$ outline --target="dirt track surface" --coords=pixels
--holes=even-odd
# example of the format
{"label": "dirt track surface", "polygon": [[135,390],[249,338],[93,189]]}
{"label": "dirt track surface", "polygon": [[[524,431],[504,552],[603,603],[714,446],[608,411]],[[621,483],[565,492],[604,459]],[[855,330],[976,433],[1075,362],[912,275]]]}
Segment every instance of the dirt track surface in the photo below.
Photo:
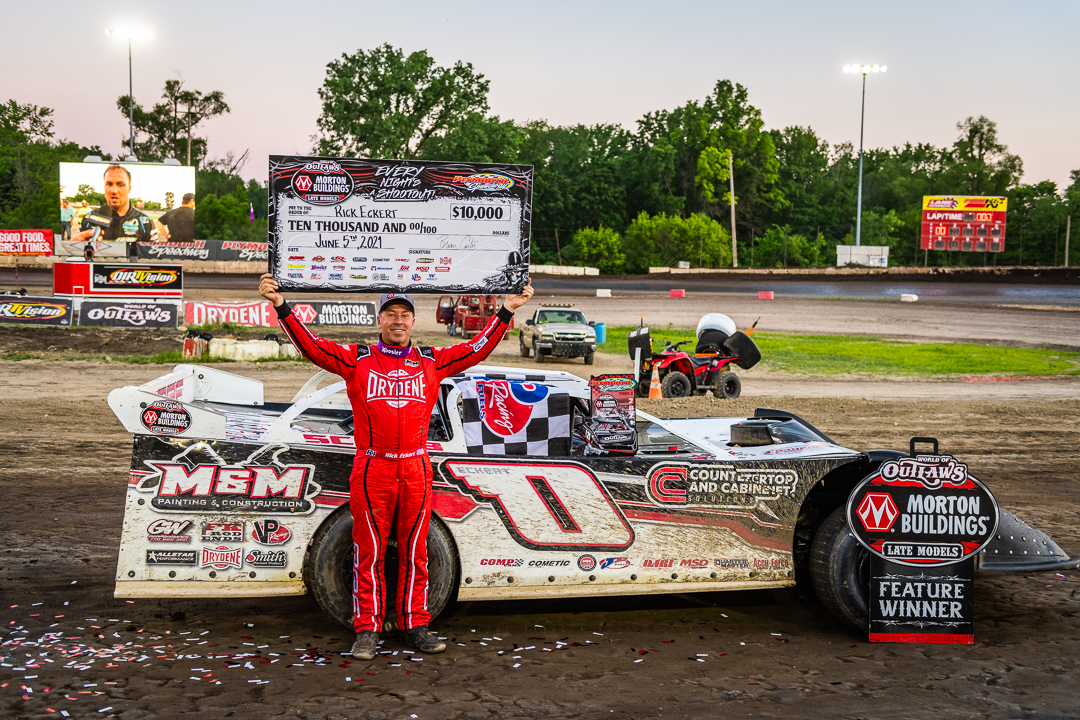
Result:
{"label": "dirt track surface", "polygon": [[[976,583],[975,646],[873,644],[827,617],[804,578],[791,590],[604,599],[458,604],[437,620],[434,628],[452,642],[447,653],[415,661],[403,654],[361,664],[344,655],[352,636],[323,616],[311,598],[116,601],[112,591],[131,441],[103,402],[110,389],[164,375],[168,367],[32,360],[0,363],[0,484],[10,512],[0,527],[3,601],[0,617],[0,716],[21,718],[70,717],[319,718],[678,718],[753,717],[808,718],[1075,717],[1080,663],[1080,573],[980,576]],[[732,403],[702,398],[679,401],[643,401],[643,409],[664,415],[743,414],[763,403],[797,412],[850,448],[904,447],[912,434],[933,434],[995,492],[998,501],[1075,553],[1080,552],[1080,488],[1075,481],[1080,405],[1076,391],[1026,398],[972,394],[960,383],[861,382],[857,393],[835,398],[813,381],[746,373],[743,398]],[[292,363],[222,365],[223,369],[263,379],[271,400],[287,399],[312,370]],[[1051,388],[1053,381],[1010,385],[1020,388]],[[553,367],[585,373],[580,362]],[[383,647],[403,650],[392,637]]]}

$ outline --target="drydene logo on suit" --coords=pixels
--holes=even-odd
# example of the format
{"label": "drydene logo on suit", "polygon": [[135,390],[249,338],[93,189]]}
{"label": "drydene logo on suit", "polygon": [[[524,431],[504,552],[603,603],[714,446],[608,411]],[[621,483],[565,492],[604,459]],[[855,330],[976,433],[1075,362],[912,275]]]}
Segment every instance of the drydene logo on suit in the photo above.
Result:
{"label": "drydene logo on suit", "polygon": [[425,402],[423,372],[410,375],[406,370],[396,369],[390,371],[385,375],[371,370],[368,375],[367,392],[367,401],[383,400],[392,407],[399,408],[404,406],[410,402]]}

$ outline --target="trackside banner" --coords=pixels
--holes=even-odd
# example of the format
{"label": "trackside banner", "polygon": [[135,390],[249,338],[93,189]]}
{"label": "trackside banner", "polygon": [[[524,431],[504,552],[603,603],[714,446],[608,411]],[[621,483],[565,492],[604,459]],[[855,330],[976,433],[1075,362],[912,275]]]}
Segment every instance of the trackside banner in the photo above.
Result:
{"label": "trackside banner", "polygon": [[83,300],[80,307],[78,325],[83,326],[133,327],[174,328],[179,325],[180,307],[179,301],[162,303],[95,300]]}
{"label": "trackside banner", "polygon": [[[264,301],[241,301],[237,302],[186,302],[184,310],[184,324],[198,324],[228,323],[253,327],[274,327],[278,325],[276,313],[271,303]],[[294,315],[308,326],[375,327],[375,303],[351,301],[303,301],[291,303]]]}
{"label": "trackside banner", "polygon": [[52,255],[53,233],[51,229],[32,230],[0,230],[0,255]]}
{"label": "trackside banner", "polygon": [[167,260],[194,260],[234,262],[238,261],[259,262],[266,263],[268,256],[268,244],[264,242],[252,242],[209,240],[196,240],[192,242],[170,242],[162,243],[140,242],[137,248],[139,258]]}
{"label": "trackside banner", "polygon": [[72,302],[71,298],[49,297],[30,297],[0,296],[0,324],[21,324],[69,326],[73,324],[72,319]]}

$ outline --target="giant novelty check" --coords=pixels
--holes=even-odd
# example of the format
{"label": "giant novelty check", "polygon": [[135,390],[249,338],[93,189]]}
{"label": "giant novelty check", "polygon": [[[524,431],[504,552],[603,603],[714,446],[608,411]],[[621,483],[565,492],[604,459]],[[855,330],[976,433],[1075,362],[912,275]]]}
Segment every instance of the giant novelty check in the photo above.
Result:
{"label": "giant novelty check", "polygon": [[269,233],[269,269],[283,290],[304,291],[517,294],[528,282],[533,166],[281,156],[270,156]]}

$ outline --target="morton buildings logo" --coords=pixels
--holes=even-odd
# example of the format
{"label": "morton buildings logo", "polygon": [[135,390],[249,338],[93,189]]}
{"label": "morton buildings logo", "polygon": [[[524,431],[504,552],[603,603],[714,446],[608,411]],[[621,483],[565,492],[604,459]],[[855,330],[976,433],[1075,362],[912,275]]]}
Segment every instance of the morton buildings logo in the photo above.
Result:
{"label": "morton buildings logo", "polygon": [[899,514],[898,508],[890,495],[883,493],[868,493],[857,508],[856,513],[867,532],[889,532]]}
{"label": "morton buildings logo", "polygon": [[311,204],[324,206],[337,205],[352,195],[356,183],[350,174],[344,171],[338,163],[330,161],[310,162],[294,173],[291,184],[294,191],[299,198]]}

